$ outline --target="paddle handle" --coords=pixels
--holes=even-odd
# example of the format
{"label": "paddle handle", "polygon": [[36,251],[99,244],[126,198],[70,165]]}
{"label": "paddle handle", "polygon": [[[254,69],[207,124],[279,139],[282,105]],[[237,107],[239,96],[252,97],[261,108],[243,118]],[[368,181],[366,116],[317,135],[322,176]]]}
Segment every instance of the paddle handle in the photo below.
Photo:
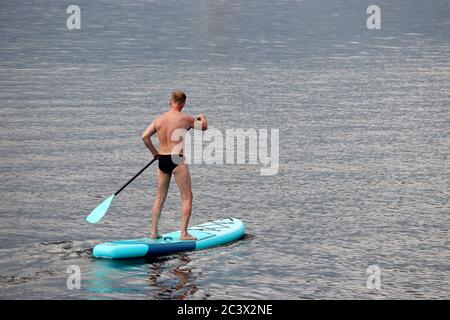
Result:
{"label": "paddle handle", "polygon": [[125,188],[136,178],[144,171],[155,161],[156,161],[157,157],[156,157],[152,160],[143,168],[134,176],[126,183],[117,191],[114,194],[114,196],[116,196]]}

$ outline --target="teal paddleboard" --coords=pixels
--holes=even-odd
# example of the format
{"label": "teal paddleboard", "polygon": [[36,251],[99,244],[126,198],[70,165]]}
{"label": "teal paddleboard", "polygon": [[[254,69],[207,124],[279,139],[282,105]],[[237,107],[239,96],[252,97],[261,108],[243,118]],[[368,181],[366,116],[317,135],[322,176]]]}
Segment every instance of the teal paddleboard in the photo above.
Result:
{"label": "teal paddleboard", "polygon": [[163,235],[157,239],[144,238],[138,239],[120,240],[98,244],[93,248],[93,254],[95,258],[118,259],[148,257],[162,255],[183,251],[200,250],[228,243],[239,239],[243,237],[245,233],[245,226],[241,220],[233,218],[222,219],[206,223],[191,227],[187,230],[190,234],[197,238],[197,240],[180,240],[180,231],[171,232]]}

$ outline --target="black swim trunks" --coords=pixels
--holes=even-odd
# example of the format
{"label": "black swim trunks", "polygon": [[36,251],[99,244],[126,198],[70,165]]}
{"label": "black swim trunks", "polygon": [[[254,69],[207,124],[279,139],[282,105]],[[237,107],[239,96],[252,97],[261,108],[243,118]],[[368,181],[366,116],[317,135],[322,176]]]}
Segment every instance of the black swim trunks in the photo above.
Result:
{"label": "black swim trunks", "polygon": [[171,174],[175,168],[183,162],[184,158],[184,155],[170,154],[168,155],[158,155],[158,168],[163,172],[167,174]]}

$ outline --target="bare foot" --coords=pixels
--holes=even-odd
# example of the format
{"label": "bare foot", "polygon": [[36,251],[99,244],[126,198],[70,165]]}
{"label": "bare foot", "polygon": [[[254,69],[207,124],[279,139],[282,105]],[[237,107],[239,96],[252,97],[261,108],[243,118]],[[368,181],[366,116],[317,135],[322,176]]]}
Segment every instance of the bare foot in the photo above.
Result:
{"label": "bare foot", "polygon": [[188,233],[180,235],[180,240],[197,240],[197,238],[193,236]]}
{"label": "bare foot", "polygon": [[156,239],[161,238],[161,236],[158,232],[157,234],[152,233],[150,237],[152,239]]}

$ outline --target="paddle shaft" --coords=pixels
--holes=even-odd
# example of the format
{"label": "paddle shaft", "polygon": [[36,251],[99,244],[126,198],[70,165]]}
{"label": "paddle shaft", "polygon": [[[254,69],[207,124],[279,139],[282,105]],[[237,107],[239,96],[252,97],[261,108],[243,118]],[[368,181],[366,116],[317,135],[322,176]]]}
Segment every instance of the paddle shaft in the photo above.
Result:
{"label": "paddle shaft", "polygon": [[125,184],[117,191],[114,194],[114,196],[116,196],[126,187],[136,178],[152,164],[157,159],[156,157],[152,160],[143,168]]}

